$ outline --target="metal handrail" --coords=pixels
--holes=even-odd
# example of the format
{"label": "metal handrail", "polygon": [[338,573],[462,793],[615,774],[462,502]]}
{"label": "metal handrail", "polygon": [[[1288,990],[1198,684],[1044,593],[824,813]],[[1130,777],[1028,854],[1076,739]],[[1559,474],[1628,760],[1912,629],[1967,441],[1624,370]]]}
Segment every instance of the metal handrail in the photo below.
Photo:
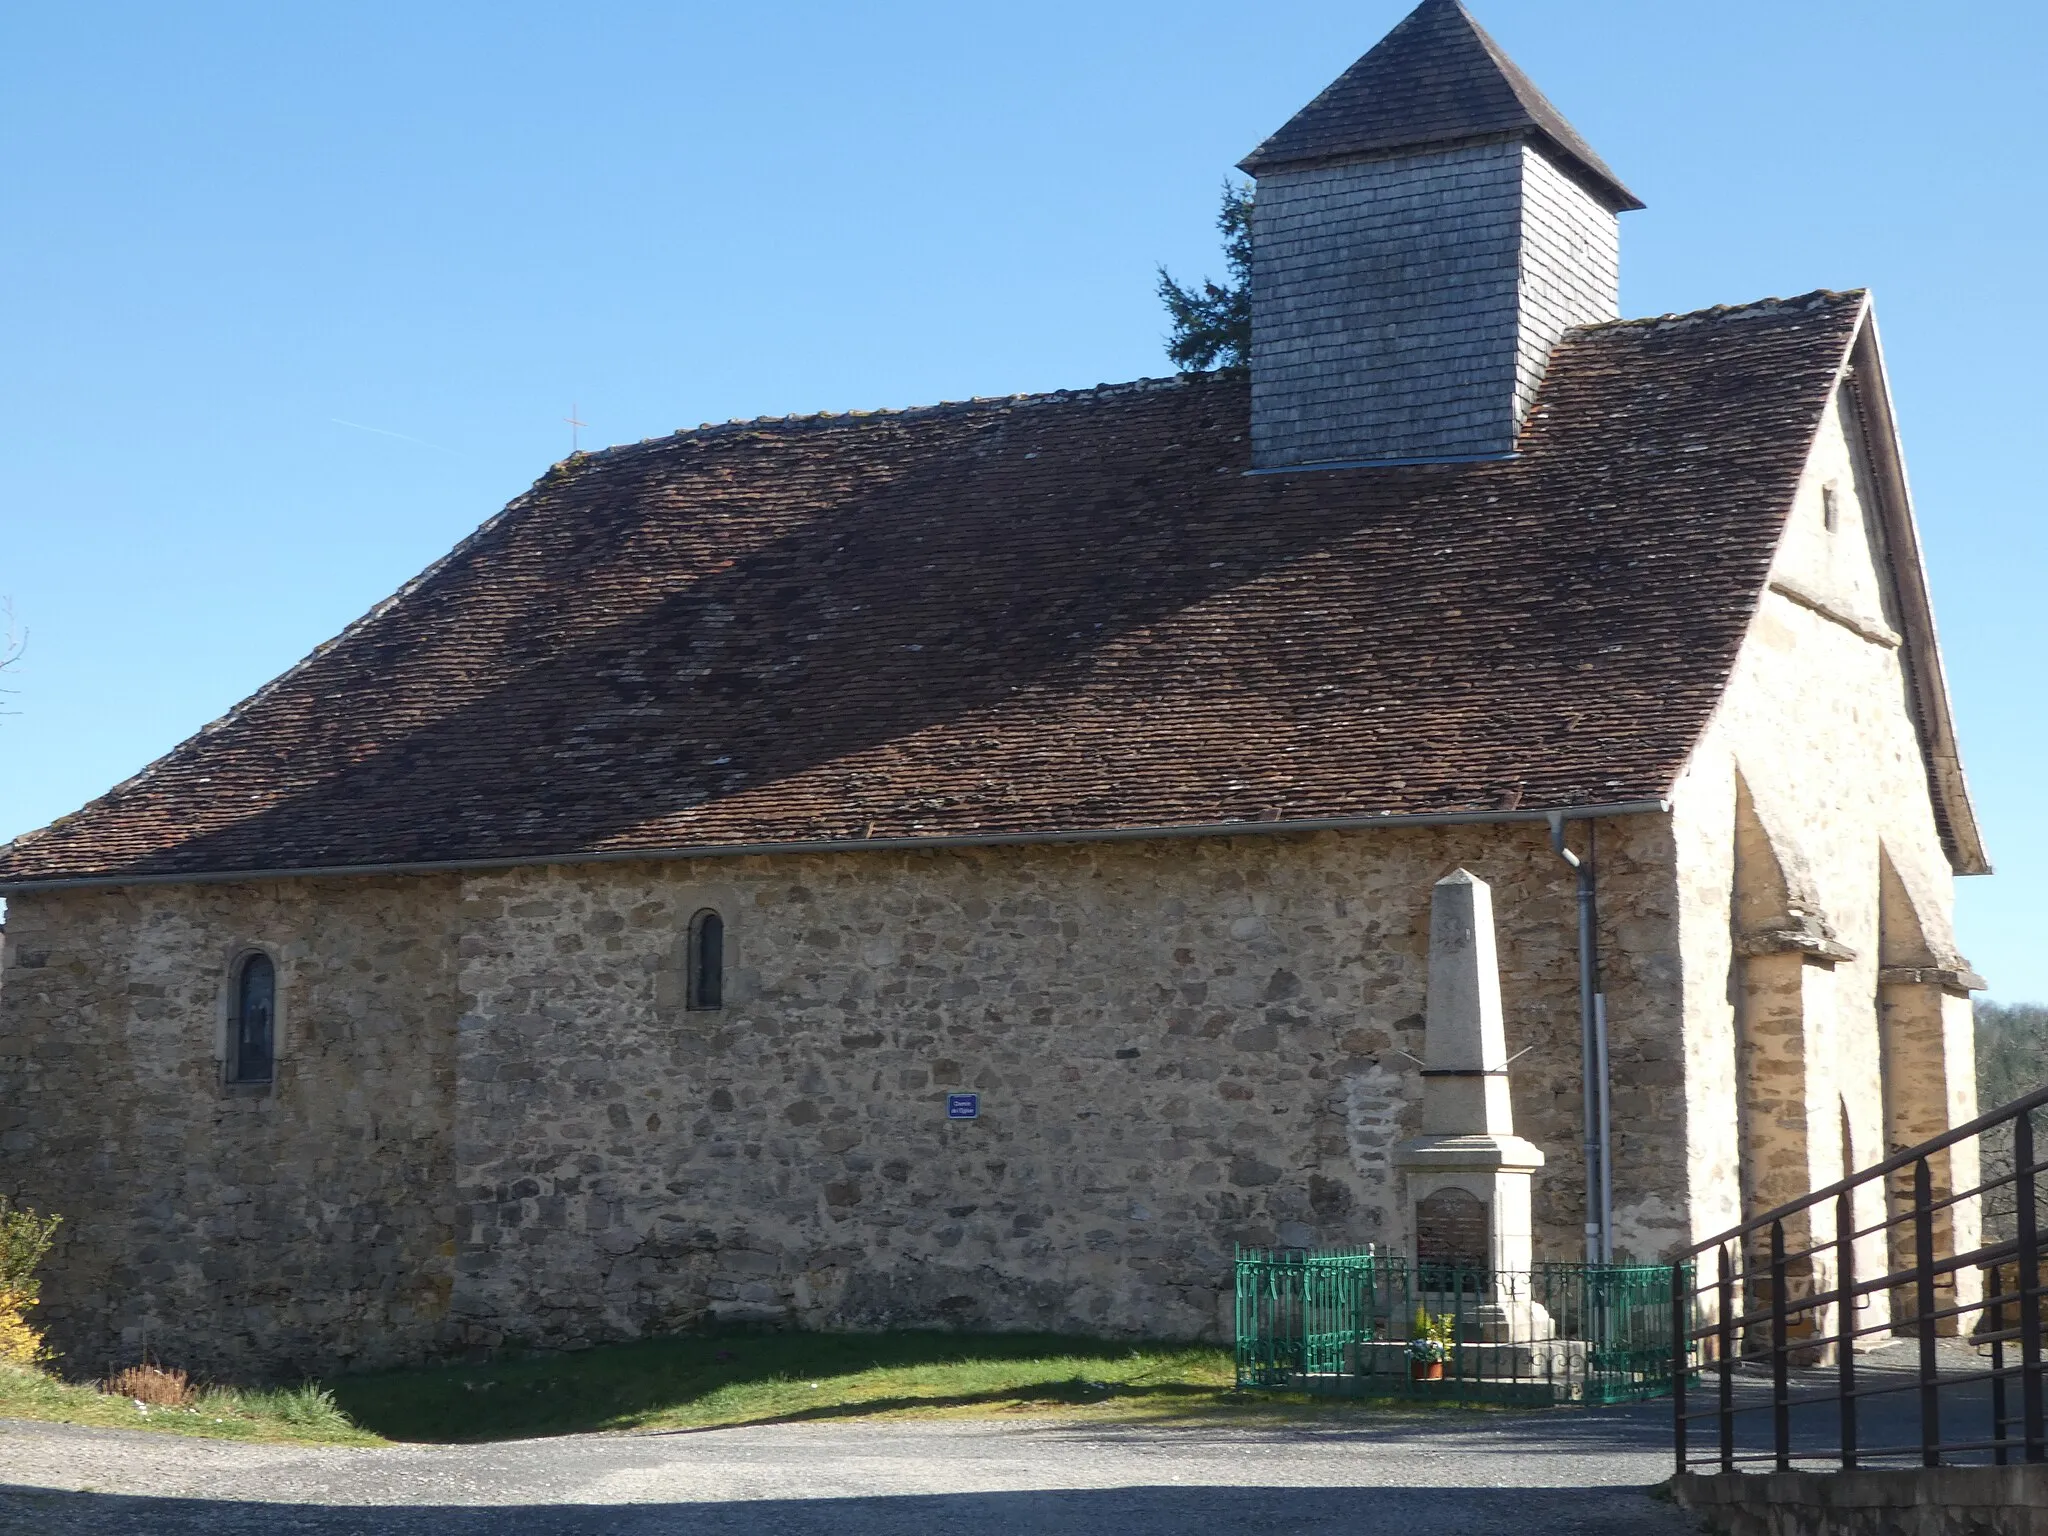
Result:
{"label": "metal handrail", "polygon": [[[1896,1153],[1884,1161],[1764,1213],[1680,1253],[1679,1258],[1694,1257],[1828,1199],[1909,1166],[1917,1161],[2048,1103],[2048,1085],[2035,1092],[1922,1143]],[[2015,1180],[2009,1175],[1990,1185],[1981,1185],[1968,1193],[1979,1193]],[[2029,1171],[2042,1171],[2042,1164]]]}
{"label": "metal handrail", "polygon": [[[1674,1262],[1671,1317],[1674,1450],[1680,1473],[1702,1462],[1732,1473],[1740,1464],[1767,1461],[1786,1471],[1795,1462],[1834,1461],[1846,1470],[1866,1460],[1917,1454],[1924,1465],[1988,1451],[2003,1466],[2017,1453],[2030,1463],[2048,1461],[2048,1404],[2044,1404],[2044,1300],[2048,1271],[2039,1206],[2048,1163],[2037,1159],[2032,1113],[2048,1104],[2047,1086],[1681,1251]],[[1932,1158],[1949,1149],[2009,1126],[2012,1169],[1935,1193]],[[1906,1393],[1918,1395],[1920,1436],[1917,1446],[1859,1446],[1858,1403]],[[1914,1368],[1901,1379],[1865,1384],[1857,1380],[1856,1344],[1884,1332],[1914,1337],[1918,1345]],[[1944,1392],[1989,1385],[1992,1436],[1943,1437]],[[2011,1231],[1954,1252],[1953,1237],[1968,1230],[1965,1207],[2011,1189]],[[1792,1447],[1791,1411],[1830,1404],[1838,1409],[1839,1445],[1827,1453]],[[1938,1333],[1963,1335],[1972,1314],[1980,1320],[1967,1336],[1990,1353],[1990,1369],[1942,1374],[1936,1346]],[[1736,1420],[1769,1414],[1770,1450],[1737,1448]],[[1836,1378],[1831,1388],[1793,1390],[1792,1370],[1822,1363],[1832,1351]],[[1876,1225],[1857,1224],[1854,1195],[1874,1184],[1882,1186],[1887,1215]],[[1858,1272],[1857,1244],[1881,1237],[1888,1268],[1877,1276]],[[1770,1392],[1736,1403],[1736,1374],[1768,1370]],[[1832,1203],[1832,1222],[1810,1224],[1799,1246],[1787,1246],[1788,1226]],[[1689,1429],[1709,1420],[1717,1426],[1717,1446],[1697,1457],[1689,1446]],[[1695,1409],[1688,1402],[1688,1384],[1709,1373],[1713,1376],[1713,1406]],[[1882,1321],[1860,1322],[1865,1300],[1883,1294],[1891,1301]],[[1976,1300],[1962,1278],[1975,1270],[1987,1277],[1988,1293]],[[1892,1176],[1911,1170],[1910,1196],[1902,1194]],[[2016,1414],[2007,1388],[2015,1382],[2021,1399]],[[1695,1286],[1679,1278],[1687,1268],[1700,1275]],[[1937,1242],[1936,1217],[1943,1216],[1946,1235]],[[2008,1364],[2008,1347],[2016,1343],[2018,1364]]]}

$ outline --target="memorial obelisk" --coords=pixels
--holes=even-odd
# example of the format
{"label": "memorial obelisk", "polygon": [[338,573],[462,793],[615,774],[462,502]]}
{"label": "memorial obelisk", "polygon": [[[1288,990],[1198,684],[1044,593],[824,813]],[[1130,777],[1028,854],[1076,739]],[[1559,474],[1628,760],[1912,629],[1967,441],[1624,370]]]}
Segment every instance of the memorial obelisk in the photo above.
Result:
{"label": "memorial obelisk", "polygon": [[1532,1261],[1531,1177],[1546,1161],[1537,1146],[1514,1134],[1491,892],[1485,883],[1461,868],[1435,884],[1432,899],[1421,1136],[1398,1145],[1394,1162],[1405,1172],[1409,1245],[1423,1290],[1456,1274],[1460,1288],[1483,1287],[1488,1293],[1476,1313],[1484,1339],[1522,1342],[1550,1337],[1549,1318],[1529,1300],[1528,1282]]}

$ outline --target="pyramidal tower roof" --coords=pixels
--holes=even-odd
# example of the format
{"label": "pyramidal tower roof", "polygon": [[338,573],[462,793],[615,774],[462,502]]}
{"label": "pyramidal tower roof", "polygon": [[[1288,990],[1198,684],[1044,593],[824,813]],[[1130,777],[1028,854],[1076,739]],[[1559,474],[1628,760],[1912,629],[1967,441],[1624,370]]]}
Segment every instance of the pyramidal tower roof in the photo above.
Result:
{"label": "pyramidal tower roof", "polygon": [[1240,163],[1254,177],[1290,165],[1468,140],[1507,132],[1540,138],[1624,210],[1643,206],[1548,100],[1456,0],[1425,0],[1376,46]]}

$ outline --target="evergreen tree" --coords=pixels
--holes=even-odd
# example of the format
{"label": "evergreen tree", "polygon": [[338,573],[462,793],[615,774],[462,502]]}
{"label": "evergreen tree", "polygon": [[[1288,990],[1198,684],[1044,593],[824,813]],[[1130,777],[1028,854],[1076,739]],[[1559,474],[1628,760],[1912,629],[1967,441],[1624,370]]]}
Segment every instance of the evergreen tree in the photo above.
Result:
{"label": "evergreen tree", "polygon": [[1198,285],[1184,288],[1161,266],[1158,292],[1173,321],[1173,332],[1168,342],[1169,357],[1182,372],[1243,372],[1249,365],[1251,338],[1250,286],[1251,268],[1251,215],[1254,191],[1250,184],[1225,183],[1217,225],[1224,237],[1224,253],[1230,276],[1225,285],[1206,278]]}

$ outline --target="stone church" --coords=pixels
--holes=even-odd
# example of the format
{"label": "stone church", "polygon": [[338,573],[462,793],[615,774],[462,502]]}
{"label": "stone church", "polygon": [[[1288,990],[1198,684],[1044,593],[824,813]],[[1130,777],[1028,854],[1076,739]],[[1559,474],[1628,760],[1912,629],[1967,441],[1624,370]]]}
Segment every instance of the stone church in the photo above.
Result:
{"label": "stone church", "polygon": [[[82,809],[0,850],[8,917],[0,1001],[0,1192],[66,1217],[39,1316],[79,1370],[150,1353],[206,1373],[376,1366],[517,1340],[556,1347],[735,1318],[842,1329],[917,1324],[1193,1337],[1227,1336],[1233,1244],[1409,1243],[1398,1143],[1417,1134],[1432,887],[1459,868],[1491,887],[1516,1130],[1545,1154],[1532,1211],[1538,1256],[1652,1258],[1974,1113],[1968,970],[1951,937],[1952,878],[1988,870],[1962,772],[1871,299],[1833,290],[1628,321],[1618,316],[1618,218],[1640,202],[1454,0],[1429,0],[1243,162],[1256,184],[1249,370],[919,408],[735,422],[568,458],[401,591],[217,722]],[[1604,1059],[1611,1187],[1588,1103]]]}

